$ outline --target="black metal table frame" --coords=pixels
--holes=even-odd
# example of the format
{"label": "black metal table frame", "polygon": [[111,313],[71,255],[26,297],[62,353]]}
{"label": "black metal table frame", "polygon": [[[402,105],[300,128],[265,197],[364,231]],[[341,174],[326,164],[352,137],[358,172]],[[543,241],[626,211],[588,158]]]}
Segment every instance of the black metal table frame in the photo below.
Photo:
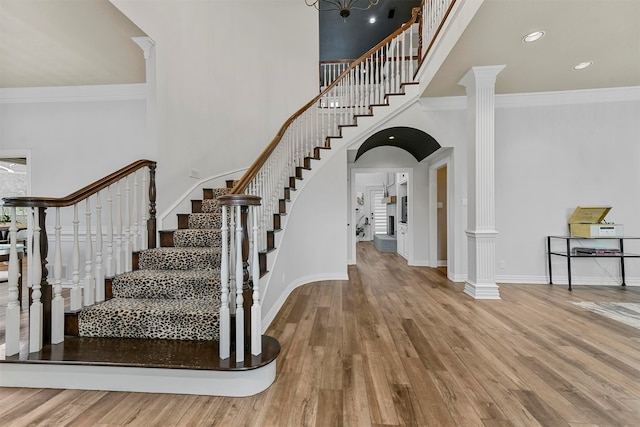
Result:
{"label": "black metal table frame", "polygon": [[[568,289],[570,292],[572,289],[571,258],[619,258],[621,271],[622,286],[626,286],[624,258],[640,258],[640,254],[624,254],[624,240],[629,240],[633,239],[638,240],[640,237],[628,237],[624,236],[608,237],[596,237],[592,238],[571,236],[547,236],[547,251],[549,274],[549,284],[553,286],[552,275],[552,255],[567,257]],[[618,240],[619,254],[597,254],[571,255],[571,240]],[[551,239],[566,240],[566,252],[551,251]]]}

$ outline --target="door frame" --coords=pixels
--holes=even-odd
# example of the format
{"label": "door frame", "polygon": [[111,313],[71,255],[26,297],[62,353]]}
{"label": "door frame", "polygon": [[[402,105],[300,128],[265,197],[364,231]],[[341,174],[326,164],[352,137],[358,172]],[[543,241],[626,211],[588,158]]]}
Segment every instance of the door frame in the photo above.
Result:
{"label": "door frame", "polygon": [[453,163],[450,151],[443,157],[435,161],[429,165],[429,250],[429,267],[438,268],[438,256],[437,252],[438,244],[437,205],[437,170],[443,167],[447,166],[447,172],[446,176],[447,182],[446,190],[447,196],[447,214],[446,218],[447,224],[447,275],[454,271],[454,259],[452,255],[454,250],[451,231],[453,220],[453,203],[454,199],[453,192]]}

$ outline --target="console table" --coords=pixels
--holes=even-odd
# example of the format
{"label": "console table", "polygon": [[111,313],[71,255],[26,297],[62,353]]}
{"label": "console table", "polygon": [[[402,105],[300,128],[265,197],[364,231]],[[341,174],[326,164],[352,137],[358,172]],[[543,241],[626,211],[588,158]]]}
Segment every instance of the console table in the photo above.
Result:
{"label": "console table", "polygon": [[[572,291],[571,259],[576,258],[618,258],[620,261],[622,286],[626,286],[625,279],[625,269],[624,262],[625,258],[640,258],[640,254],[624,253],[624,240],[639,240],[640,237],[601,237],[593,238],[566,236],[547,236],[547,250],[549,273],[549,284],[553,285],[552,278],[552,264],[551,260],[552,255],[564,257],[567,259],[568,285],[568,290]],[[572,247],[571,242],[579,240],[588,241],[617,241],[617,248],[620,252],[612,253],[597,253],[593,254],[579,253],[572,253]],[[563,249],[559,251],[557,250],[552,250],[552,240],[564,241]]]}

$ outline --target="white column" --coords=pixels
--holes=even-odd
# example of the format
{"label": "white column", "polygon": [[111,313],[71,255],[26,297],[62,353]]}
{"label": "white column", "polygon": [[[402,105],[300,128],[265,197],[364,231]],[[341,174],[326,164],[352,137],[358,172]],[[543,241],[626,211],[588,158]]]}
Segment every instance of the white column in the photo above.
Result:
{"label": "white column", "polygon": [[132,37],[132,40],[142,49],[145,60],[146,80],[147,95],[146,99],[147,113],[147,133],[148,143],[154,144],[157,140],[158,128],[157,97],[156,86],[157,82],[156,71],[156,62],[155,43],[150,37],[144,36],[142,37]]}
{"label": "white column", "polygon": [[468,125],[469,130],[467,150],[468,162],[468,225],[466,233],[468,238],[468,277],[463,291],[475,299],[500,299],[499,289],[495,281],[495,241],[497,234],[495,227],[495,178],[494,133],[495,123],[494,116],[495,108],[494,101],[496,77],[505,66],[492,66],[472,67],[458,83],[466,87],[467,97]]}

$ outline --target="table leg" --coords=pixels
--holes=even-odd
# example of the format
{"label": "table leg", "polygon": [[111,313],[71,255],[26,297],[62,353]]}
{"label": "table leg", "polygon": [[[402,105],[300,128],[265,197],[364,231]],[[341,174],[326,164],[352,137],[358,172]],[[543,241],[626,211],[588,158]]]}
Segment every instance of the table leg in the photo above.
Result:
{"label": "table leg", "polygon": [[549,284],[553,286],[552,277],[552,271],[551,252],[551,238],[547,236],[547,244],[548,258],[549,278]]}
{"label": "table leg", "polygon": [[619,239],[620,259],[621,266],[621,270],[622,286],[626,286],[625,277],[624,255],[623,240],[624,239]]}
{"label": "table leg", "polygon": [[571,264],[570,239],[567,239],[566,242],[567,265],[568,279],[568,291],[572,291],[571,269]]}

